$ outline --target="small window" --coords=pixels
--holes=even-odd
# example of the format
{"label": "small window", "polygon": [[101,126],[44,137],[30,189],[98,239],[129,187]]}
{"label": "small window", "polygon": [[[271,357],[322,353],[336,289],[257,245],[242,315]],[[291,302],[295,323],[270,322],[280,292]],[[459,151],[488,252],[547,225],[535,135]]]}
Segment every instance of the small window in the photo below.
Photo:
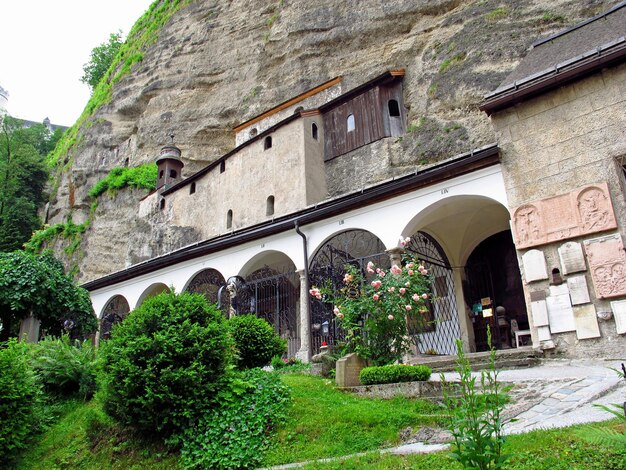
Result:
{"label": "small window", "polygon": [[160,210],[163,210],[165,207],[165,199],[161,199],[160,202],[159,206]]}
{"label": "small window", "polygon": [[190,186],[189,194],[194,194],[196,191],[196,183],[194,182],[192,182]]}
{"label": "small window", "polygon": [[271,136],[267,136],[264,141],[264,150],[270,149],[272,146],[272,138]]}
{"label": "small window", "polygon": [[400,111],[398,101],[394,99],[390,99],[388,103],[388,109],[390,118],[391,117],[399,117],[400,115]]}
{"label": "small window", "polygon": [[347,116],[347,132],[351,132],[355,130],[355,121],[353,113]]}
{"label": "small window", "polygon": [[233,210],[229,210],[227,213],[226,226],[227,229],[231,229],[232,227]]}
{"label": "small window", "polygon": [[258,133],[258,132],[257,128],[252,128],[249,133],[250,138],[251,138],[255,137]]}
{"label": "small window", "polygon": [[164,175],[164,171],[162,169],[159,173],[159,179],[162,179]]}
{"label": "small window", "polygon": [[314,140],[318,140],[318,127],[316,123],[312,123],[311,129],[311,133],[312,137]]}
{"label": "small window", "polygon": [[176,170],[171,169],[169,173],[170,178],[177,178],[177,174]]}
{"label": "small window", "polygon": [[274,214],[274,206],[275,200],[274,196],[270,196],[267,198],[266,205],[266,216],[270,216]]}
{"label": "small window", "polygon": [[220,173],[224,173],[225,171],[225,160],[222,160],[220,163]]}

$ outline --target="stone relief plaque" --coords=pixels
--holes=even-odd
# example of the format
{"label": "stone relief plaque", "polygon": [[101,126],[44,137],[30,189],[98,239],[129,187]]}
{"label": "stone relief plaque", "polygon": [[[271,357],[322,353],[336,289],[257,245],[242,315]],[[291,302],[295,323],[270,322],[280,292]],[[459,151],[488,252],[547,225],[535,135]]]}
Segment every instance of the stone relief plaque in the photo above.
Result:
{"label": "stone relief plaque", "polygon": [[578,305],[590,302],[589,292],[585,275],[580,275],[576,276],[572,276],[567,279],[567,284],[569,291],[572,305]]}
{"label": "stone relief plaque", "polygon": [[547,305],[545,300],[540,300],[531,302],[531,310],[533,319],[533,323],[535,327],[548,326],[549,324]]}
{"label": "stone relief plaque", "polygon": [[613,301],[610,303],[614,318],[615,318],[616,328],[618,334],[626,334],[626,299],[621,301]]}
{"label": "stone relief plaque", "polygon": [[528,283],[534,281],[548,279],[545,257],[543,252],[538,250],[530,250],[522,255],[522,261],[524,272],[525,281]]}
{"label": "stone relief plaque", "polygon": [[551,295],[546,298],[546,302],[548,313],[550,328],[551,333],[558,333],[572,331],[576,329],[574,318],[574,314],[570,300],[569,291],[566,284],[559,286],[551,286],[550,291]]}
{"label": "stone relief plaque", "polygon": [[589,265],[596,294],[598,298],[609,298],[622,296],[626,296],[626,256],[620,234],[613,235],[585,241],[584,245]]}
{"label": "stone relief plaque", "polygon": [[551,336],[550,329],[547,325],[543,327],[539,327],[537,328],[538,338],[539,341],[549,341],[551,340]]}
{"label": "stone relief plaque", "polygon": [[586,270],[586,266],[583,253],[582,244],[575,242],[568,242],[558,247],[558,252],[561,264],[563,274],[567,275],[568,274],[584,271]]}
{"label": "stone relief plaque", "polygon": [[575,320],[577,339],[584,339],[597,338],[601,336],[597,320],[595,306],[591,304],[589,305],[574,307],[574,318]]}
{"label": "stone relief plaque", "polygon": [[525,248],[612,229],[617,227],[614,212],[606,182],[586,186],[567,193],[521,205],[513,210],[512,224],[517,248]]}

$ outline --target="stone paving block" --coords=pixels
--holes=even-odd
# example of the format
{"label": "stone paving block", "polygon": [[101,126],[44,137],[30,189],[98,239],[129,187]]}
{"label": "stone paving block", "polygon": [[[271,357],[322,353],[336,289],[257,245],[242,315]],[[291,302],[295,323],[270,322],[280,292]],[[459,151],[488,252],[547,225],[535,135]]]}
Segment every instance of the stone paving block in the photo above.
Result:
{"label": "stone paving block", "polygon": [[555,406],[546,410],[543,414],[546,415],[552,415],[556,414],[560,411],[561,411],[557,406],[556,404]]}
{"label": "stone paving block", "polygon": [[562,388],[564,389],[559,389],[558,392],[559,393],[566,395],[570,395],[570,394],[574,393],[575,390],[574,390],[570,388]]}
{"label": "stone paving block", "polygon": [[576,395],[571,395],[562,400],[565,402],[577,402],[579,401],[584,397]]}
{"label": "stone paving block", "polygon": [[541,403],[544,405],[548,406],[548,407],[555,404],[559,402],[559,400],[551,397],[546,399]]}
{"label": "stone paving block", "polygon": [[541,413],[545,411],[545,410],[549,408],[545,405],[542,404],[536,405],[530,409],[533,411],[537,413]]}
{"label": "stone paving block", "polygon": [[551,398],[554,398],[560,400],[565,399],[567,395],[562,393],[559,391],[560,392],[556,392],[551,395]]}

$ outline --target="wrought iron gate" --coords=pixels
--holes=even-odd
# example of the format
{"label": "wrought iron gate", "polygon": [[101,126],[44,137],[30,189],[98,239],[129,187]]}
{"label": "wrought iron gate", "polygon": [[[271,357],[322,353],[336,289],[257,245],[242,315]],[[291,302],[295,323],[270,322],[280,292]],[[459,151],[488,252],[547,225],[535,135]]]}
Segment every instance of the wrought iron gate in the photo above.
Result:
{"label": "wrought iron gate", "polygon": [[100,340],[105,340],[110,338],[111,332],[114,325],[124,320],[128,314],[130,310],[127,300],[122,295],[117,295],[108,302],[103,311],[100,328]]}
{"label": "wrought iron gate", "polygon": [[191,293],[198,293],[204,295],[208,302],[214,304],[218,302],[218,293],[220,288],[225,285],[225,280],[221,273],[214,269],[205,269],[196,274],[187,287],[187,291]]}

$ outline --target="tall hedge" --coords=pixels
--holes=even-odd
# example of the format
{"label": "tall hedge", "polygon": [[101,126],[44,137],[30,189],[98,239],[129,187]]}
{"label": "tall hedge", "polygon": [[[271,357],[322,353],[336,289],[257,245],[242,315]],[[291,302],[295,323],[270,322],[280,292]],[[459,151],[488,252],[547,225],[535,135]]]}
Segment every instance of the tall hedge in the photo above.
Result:
{"label": "tall hedge", "polygon": [[189,423],[215,396],[230,359],[232,344],[225,321],[220,311],[208,304],[202,295],[184,293],[179,295],[167,292],[147,300],[121,323],[115,326],[110,339],[104,343],[101,352],[103,360],[103,398],[105,411],[120,422],[139,430],[164,437],[182,431]]}

